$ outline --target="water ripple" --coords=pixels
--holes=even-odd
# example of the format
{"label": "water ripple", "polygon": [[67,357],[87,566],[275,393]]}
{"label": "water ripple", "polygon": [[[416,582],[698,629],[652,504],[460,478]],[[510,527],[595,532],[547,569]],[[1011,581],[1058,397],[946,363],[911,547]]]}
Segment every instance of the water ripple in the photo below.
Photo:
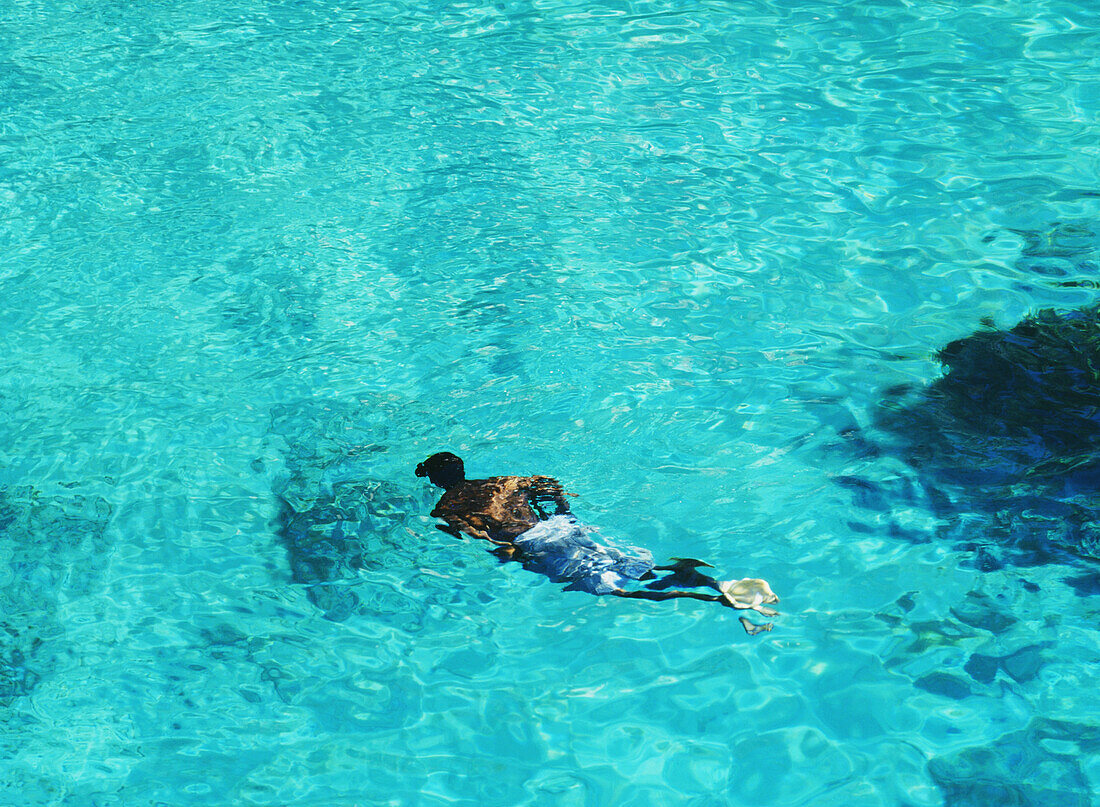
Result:
{"label": "water ripple", "polygon": [[[0,388],[0,569],[5,574],[0,649],[0,714],[8,731],[2,792],[23,804],[700,803],[966,804],[999,794],[1023,804],[1084,803],[1097,786],[1094,582],[1078,562],[993,569],[998,539],[1020,540],[1020,523],[966,510],[951,521],[942,492],[867,436],[887,389],[923,389],[940,374],[936,351],[991,319],[1005,329],[1039,308],[1075,310],[1096,302],[1099,15],[1085,4],[734,2],[343,3],[287,2],[51,4],[32,0],[0,9],[0,326],[6,350]],[[441,447],[464,453],[474,474],[550,472],[580,494],[575,508],[608,532],[661,553],[702,556],[729,574],[763,574],[783,597],[782,629],[747,642],[733,621],[696,606],[609,602],[570,593],[432,529],[432,494],[410,474],[417,461]]]}

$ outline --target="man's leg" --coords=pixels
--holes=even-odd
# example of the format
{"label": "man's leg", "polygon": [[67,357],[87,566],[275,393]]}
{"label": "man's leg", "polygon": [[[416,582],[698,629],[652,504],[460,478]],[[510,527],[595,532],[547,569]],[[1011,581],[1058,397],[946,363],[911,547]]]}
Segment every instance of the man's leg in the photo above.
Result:
{"label": "man's leg", "polygon": [[655,591],[662,591],[672,587],[689,588],[710,588],[717,591],[721,590],[716,579],[699,571],[699,567],[713,568],[709,564],[695,559],[685,558],[671,558],[676,562],[668,565],[653,567],[654,571],[668,571],[668,574],[647,584],[646,588]]}
{"label": "man's leg", "polygon": [[[734,607],[725,597],[717,595],[710,595],[696,592],[680,591],[651,591],[647,590],[635,591],[629,591],[621,589],[616,589],[609,593],[615,596],[626,598],[642,599],[654,601],[661,601],[684,598],[719,603],[726,607]],[[747,634],[752,635],[773,630],[773,624],[769,622],[763,625],[757,625],[742,616],[740,623]]]}
{"label": "man's leg", "polygon": [[616,589],[609,593],[615,596],[656,601],[661,601],[684,598],[727,604],[725,598],[719,595],[712,595],[695,592],[681,591],[657,591],[649,590],[629,591],[621,589]]}

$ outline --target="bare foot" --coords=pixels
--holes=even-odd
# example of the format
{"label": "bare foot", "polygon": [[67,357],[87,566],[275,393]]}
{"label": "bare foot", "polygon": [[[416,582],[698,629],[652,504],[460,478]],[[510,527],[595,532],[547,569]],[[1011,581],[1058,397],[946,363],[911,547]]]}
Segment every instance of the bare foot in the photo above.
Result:
{"label": "bare foot", "polygon": [[726,601],[735,608],[756,610],[766,616],[774,616],[778,613],[765,605],[776,603],[780,600],[765,580],[757,578],[746,578],[741,580],[727,581],[719,581],[718,587]]}

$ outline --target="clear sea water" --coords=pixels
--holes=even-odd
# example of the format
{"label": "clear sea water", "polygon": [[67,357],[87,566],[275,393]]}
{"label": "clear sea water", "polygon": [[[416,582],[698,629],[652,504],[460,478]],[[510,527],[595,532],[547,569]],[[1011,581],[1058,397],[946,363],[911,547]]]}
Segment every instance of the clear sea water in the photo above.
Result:
{"label": "clear sea water", "polygon": [[[526,2],[151,2],[9,0],[0,6],[0,704],[0,803],[16,805],[1093,805],[1100,786],[1100,598],[1065,581],[1097,574],[1095,559],[983,568],[961,541],[1013,528],[980,513],[947,524],[919,495],[870,501],[843,478],[891,485],[916,473],[897,458],[853,455],[837,435],[869,425],[885,390],[938,377],[937,349],[991,320],[1006,328],[1037,308],[1095,302],[1100,223],[1100,6],[1084,0],[953,2],[779,0]],[[774,632],[748,638],[731,611],[696,602],[643,603],[576,594],[432,529],[433,490],[411,472],[431,451],[458,451],[472,475],[549,473],[577,493],[573,510],[608,534],[665,555],[703,557],[727,577],[765,576],[782,598]],[[279,519],[280,506],[318,517],[310,535],[344,534],[321,577],[308,579]]]}

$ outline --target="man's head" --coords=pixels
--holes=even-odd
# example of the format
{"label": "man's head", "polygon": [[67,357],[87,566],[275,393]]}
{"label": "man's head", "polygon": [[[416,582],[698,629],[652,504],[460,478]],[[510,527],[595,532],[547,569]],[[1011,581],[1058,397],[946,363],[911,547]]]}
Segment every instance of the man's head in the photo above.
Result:
{"label": "man's head", "polygon": [[465,481],[465,475],[463,461],[453,453],[447,452],[441,452],[432,455],[416,467],[415,474],[419,477],[427,477],[435,485],[444,489],[448,490],[461,484]]}

